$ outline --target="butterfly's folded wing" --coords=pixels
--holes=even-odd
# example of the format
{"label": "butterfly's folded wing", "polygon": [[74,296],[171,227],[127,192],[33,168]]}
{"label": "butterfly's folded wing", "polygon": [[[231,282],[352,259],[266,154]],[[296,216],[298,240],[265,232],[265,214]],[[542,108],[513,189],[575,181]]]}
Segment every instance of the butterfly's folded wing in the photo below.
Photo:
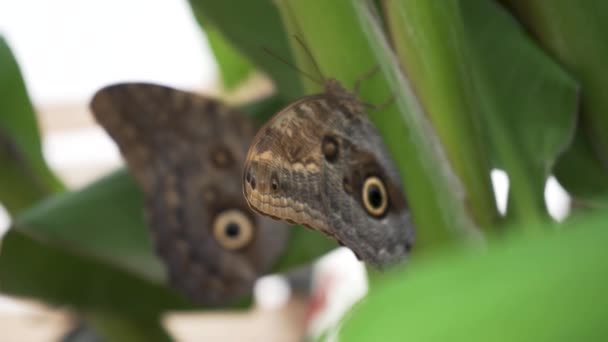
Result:
{"label": "butterfly's folded wing", "polygon": [[241,184],[242,166],[248,146],[255,132],[255,127],[249,118],[215,100],[164,86],[141,83],[129,83],[109,86],[98,91],[91,102],[91,108],[97,120],[117,143],[131,173],[144,192],[146,204],[146,217],[157,251],[167,266],[170,282],[193,300],[205,304],[217,304],[234,300],[250,292],[255,279],[268,270],[284,248],[288,232],[281,224],[252,213],[243,198]]}

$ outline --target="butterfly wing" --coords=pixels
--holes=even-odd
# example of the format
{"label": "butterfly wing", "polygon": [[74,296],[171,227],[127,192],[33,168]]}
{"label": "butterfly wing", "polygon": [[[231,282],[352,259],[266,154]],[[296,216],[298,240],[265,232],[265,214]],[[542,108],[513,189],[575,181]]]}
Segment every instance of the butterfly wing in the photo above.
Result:
{"label": "butterfly wing", "polygon": [[146,219],[158,253],[166,264],[170,283],[193,300],[202,304],[220,304],[232,301],[250,292],[256,278],[268,271],[284,249],[289,231],[282,225],[251,212],[243,199],[240,179],[246,151],[255,131],[254,125],[250,119],[215,100],[163,86],[141,83],[129,83],[109,86],[98,91],[90,104],[95,117],[117,143],[131,173],[144,192]]}
{"label": "butterfly wing", "polygon": [[413,243],[414,235],[409,213],[398,174],[376,129],[352,97],[338,97],[321,94],[301,99],[278,113],[258,132],[249,149],[245,165],[244,182],[245,197],[252,208],[263,214],[309,226],[330,236],[351,249],[362,259],[378,266],[390,264],[404,258]]}

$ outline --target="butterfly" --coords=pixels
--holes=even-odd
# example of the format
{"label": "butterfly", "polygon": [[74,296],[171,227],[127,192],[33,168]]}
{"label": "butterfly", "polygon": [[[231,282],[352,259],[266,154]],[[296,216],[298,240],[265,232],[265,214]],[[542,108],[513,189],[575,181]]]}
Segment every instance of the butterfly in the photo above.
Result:
{"label": "butterfly", "polygon": [[289,232],[286,225],[253,213],[243,199],[241,184],[242,167],[249,144],[255,133],[255,125],[249,117],[213,99],[159,85],[140,83],[124,83],[107,86],[95,94],[90,105],[96,119],[118,145],[130,172],[144,193],[146,221],[157,252],[167,267],[169,283],[196,303],[207,305],[227,304],[251,293],[254,281],[269,270],[285,249]]}
{"label": "butterfly", "polygon": [[276,113],[258,132],[252,142],[246,157],[243,178],[243,192],[250,207],[261,214],[292,223],[301,224],[330,236],[353,251],[360,259],[380,267],[395,263],[404,259],[413,245],[415,236],[409,210],[397,170],[377,130],[367,117],[365,107],[354,94],[344,89],[338,81],[329,79],[325,83],[325,91],[319,94],[303,97]]}

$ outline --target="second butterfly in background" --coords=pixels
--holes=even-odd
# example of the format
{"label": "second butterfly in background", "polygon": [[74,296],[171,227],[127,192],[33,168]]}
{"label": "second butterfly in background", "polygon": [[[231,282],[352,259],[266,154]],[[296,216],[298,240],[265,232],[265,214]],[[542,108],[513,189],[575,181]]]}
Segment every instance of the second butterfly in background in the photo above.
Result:
{"label": "second butterfly in background", "polygon": [[255,126],[250,118],[212,99],[163,86],[140,83],[111,85],[98,91],[91,102],[91,107],[96,119],[117,143],[131,173],[144,192],[146,220],[157,251],[167,267],[170,283],[192,300],[200,304],[215,305],[233,302],[251,293],[254,281],[270,270],[285,248],[289,232],[287,225],[263,217],[252,212],[243,198],[240,180],[246,152],[255,132]]}

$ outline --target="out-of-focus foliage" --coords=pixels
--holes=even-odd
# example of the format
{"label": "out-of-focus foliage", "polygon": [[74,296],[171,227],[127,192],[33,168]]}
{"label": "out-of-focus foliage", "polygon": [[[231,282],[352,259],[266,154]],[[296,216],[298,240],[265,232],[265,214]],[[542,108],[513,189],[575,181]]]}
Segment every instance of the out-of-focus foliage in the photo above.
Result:
{"label": "out-of-focus foliage", "polygon": [[62,190],[63,186],[47,167],[42,155],[39,131],[34,111],[23,82],[22,76],[15,60],[4,38],[0,35],[0,203],[6,207],[9,213],[13,214],[27,207],[36,201],[56,191]]}
{"label": "out-of-focus foliage", "polygon": [[605,17],[608,12],[608,1],[578,1],[558,0],[549,2],[540,0],[503,0],[534,37],[539,45],[546,49],[547,54],[554,58],[573,76],[580,82],[581,90],[580,114],[576,142],[567,150],[557,166],[555,172],[559,180],[575,198],[578,205],[589,207],[608,206],[608,176],[608,123],[608,98],[605,94],[608,87],[608,73],[603,72],[608,55],[608,43],[605,38],[608,27]]}
{"label": "out-of-focus foliage", "polygon": [[[608,297],[605,292],[608,275],[608,265],[605,261],[608,232],[606,225],[608,216],[604,215],[578,220],[562,227],[562,231],[531,236],[511,235],[504,241],[492,241],[487,250],[472,250],[450,249],[387,276],[356,308],[344,323],[340,341],[369,341],[373,340],[392,341],[528,341],[532,342],[555,341],[604,341],[608,333],[605,318],[608,313]],[[535,230],[550,230],[549,225]]]}
{"label": "out-of-focus foliage", "polygon": [[[370,109],[370,118],[378,127],[391,154],[400,170],[415,222],[418,227],[426,227],[417,231],[417,247],[453,239],[457,236],[477,237],[478,232],[464,206],[460,181],[453,177],[453,168],[445,158],[443,148],[439,143],[434,129],[428,125],[427,119],[412,88],[400,78],[399,66],[392,56],[378,23],[372,18],[359,18],[360,14],[368,12],[368,6],[363,2],[313,0],[304,2],[300,1],[283,0],[277,2],[287,27],[304,41],[306,48],[301,47],[294,38],[292,45],[300,68],[310,68],[310,57],[306,50],[310,52],[325,77],[337,79],[348,89],[352,90],[357,81],[361,80],[358,94],[363,101],[383,108],[375,111]],[[319,91],[321,86],[308,82],[309,91]],[[365,78],[375,67],[381,67],[381,71]],[[331,13],[341,13],[337,17]]]}
{"label": "out-of-focus foliage", "polygon": [[[166,286],[164,270],[151,245],[143,219],[143,202],[141,193],[125,170],[118,171],[80,190],[58,194],[53,192],[64,189],[46,165],[41,153],[40,139],[35,116],[16,63],[4,41],[0,40],[0,84],[5,92],[0,94],[0,159],[0,202],[14,214],[13,225],[3,240],[0,252],[0,290],[6,294],[40,299],[48,303],[67,306],[86,313],[96,329],[109,336],[153,336],[143,334],[141,322],[158,325],[158,315],[167,310],[191,309],[195,307]],[[310,231],[299,230],[293,233],[287,251],[277,264],[276,271],[280,272],[311,261],[335,246],[334,242]],[[244,110],[255,117],[267,117],[266,113],[275,111],[285,103],[274,98],[245,106]],[[250,298],[236,303],[236,308],[250,305]],[[107,319],[113,315],[120,315],[122,324]],[[163,340],[161,333],[155,340]],[[149,325],[152,330],[161,328]]]}
{"label": "out-of-focus foliage", "polygon": [[425,113],[433,124],[449,158],[450,163],[461,180],[465,191],[465,200],[471,204],[468,208],[472,216],[481,228],[489,230],[495,225],[498,214],[491,189],[488,157],[483,149],[481,131],[475,111],[477,107],[472,99],[472,86],[470,78],[472,63],[469,62],[465,28],[458,1],[452,0],[438,1],[383,1],[383,11],[393,43],[403,69],[411,83]]}
{"label": "out-of-focus foliage", "polygon": [[[236,0],[232,1],[190,0],[194,15],[207,33],[226,87],[235,88],[257,68],[274,80],[278,96],[245,108],[262,123],[285,104],[308,93],[322,91],[322,84],[299,74],[289,63],[315,78],[335,78],[349,89],[360,83],[359,97],[379,109],[369,111],[399,168],[416,225],[418,239],[411,269],[397,269],[389,275],[376,275],[370,296],[343,327],[344,340],[396,339],[427,340],[603,340],[608,333],[602,323],[608,298],[603,290],[608,273],[604,262],[606,214],[558,226],[549,222],[543,200],[545,180],[553,172],[575,197],[575,205],[598,211],[608,204],[608,101],[604,93],[608,85],[608,74],[603,66],[607,51],[605,14],[608,8],[603,1],[500,0],[508,9],[493,1],[473,0],[418,1],[370,0]],[[193,307],[164,285],[164,270],[153,253],[142,218],[142,197],[126,172],[119,171],[76,192],[53,194],[64,189],[43,161],[36,119],[18,68],[5,42],[0,39],[0,201],[14,216],[14,226],[4,239],[0,256],[0,289],[6,293],[42,299],[53,304],[68,305],[89,313],[90,321],[110,336],[167,339],[155,324],[159,314],[168,309],[188,309]],[[296,227],[285,255],[275,267],[282,272],[317,256],[336,245],[315,232]],[[507,171],[511,184],[507,221],[498,219],[488,175],[493,166]],[[491,238],[485,249],[437,248],[458,241],[484,241],[489,231]],[[496,230],[511,232],[501,242]],[[158,335],[144,332],[147,324]],[[375,68],[381,71],[361,80]]]}
{"label": "out-of-focus foliage", "polygon": [[472,101],[479,119],[483,123],[486,134],[486,143],[495,166],[505,170],[509,176],[510,185],[508,217],[518,221],[534,223],[548,219],[544,196],[545,184],[558,156],[571,144],[574,133],[578,100],[578,85],[528,37],[515,20],[495,3],[482,0],[461,1],[461,10],[469,40],[470,51],[461,63],[469,63],[473,81]]}
{"label": "out-of-focus foliage", "polygon": [[[223,36],[220,32],[211,25],[205,25],[205,31],[209,44],[211,47],[219,67],[224,87],[228,90],[232,90],[239,85],[253,73],[254,69],[247,59],[244,58]],[[204,21],[202,19],[198,21]]]}
{"label": "out-of-focus foliage", "polygon": [[[123,303],[128,302],[119,298],[123,296],[131,298],[138,298],[137,291],[128,290],[130,282],[139,281],[142,293],[161,290],[147,290],[143,287],[164,287],[165,279],[164,270],[151,245],[143,219],[143,202],[141,193],[125,170],[112,174],[78,191],[52,196],[16,217],[12,228],[5,240],[0,256],[0,280],[0,290],[8,293],[25,296],[33,296],[54,302],[62,302],[86,309],[85,303],[105,302],[110,307],[115,304],[120,306],[114,309],[121,313]],[[299,229],[291,235],[288,249],[277,263],[276,272],[285,271],[295,266],[309,262],[334,247],[336,243],[311,231]],[[164,308],[174,294],[156,294],[145,300],[149,305]],[[72,280],[81,278],[109,289],[99,292],[93,291],[81,283]],[[73,286],[84,286],[83,291],[91,294],[92,298],[80,299],[73,295]],[[49,283],[40,279],[52,275],[56,284],[56,292],[50,292]],[[97,272],[94,268],[105,268],[104,272]],[[119,289],[126,289],[122,295]],[[104,298],[111,295],[114,299]],[[249,108],[265,108],[254,106]]]}
{"label": "out-of-focus foliage", "polygon": [[[264,0],[260,1],[240,0],[227,1],[205,0],[190,0],[190,4],[199,23],[204,29],[209,25],[213,25],[213,30],[219,33],[238,51],[257,67],[269,75],[275,83],[277,91],[291,101],[302,94],[301,85],[296,81],[298,76],[291,67],[275,58],[264,50],[265,49],[287,61],[292,61],[292,55],[289,49],[288,38],[283,29],[278,12],[271,1]],[[222,51],[215,51],[217,58]]]}
{"label": "out-of-focus foliage", "polygon": [[63,246],[45,243],[17,230],[10,230],[3,239],[2,252],[0,259],[0,290],[7,294],[26,297],[34,297],[56,305],[67,305],[80,310],[94,310],[114,312],[126,315],[147,317],[168,309],[193,308],[186,300],[161,284],[155,283],[106,263],[96,260],[92,257],[72,253]]}

